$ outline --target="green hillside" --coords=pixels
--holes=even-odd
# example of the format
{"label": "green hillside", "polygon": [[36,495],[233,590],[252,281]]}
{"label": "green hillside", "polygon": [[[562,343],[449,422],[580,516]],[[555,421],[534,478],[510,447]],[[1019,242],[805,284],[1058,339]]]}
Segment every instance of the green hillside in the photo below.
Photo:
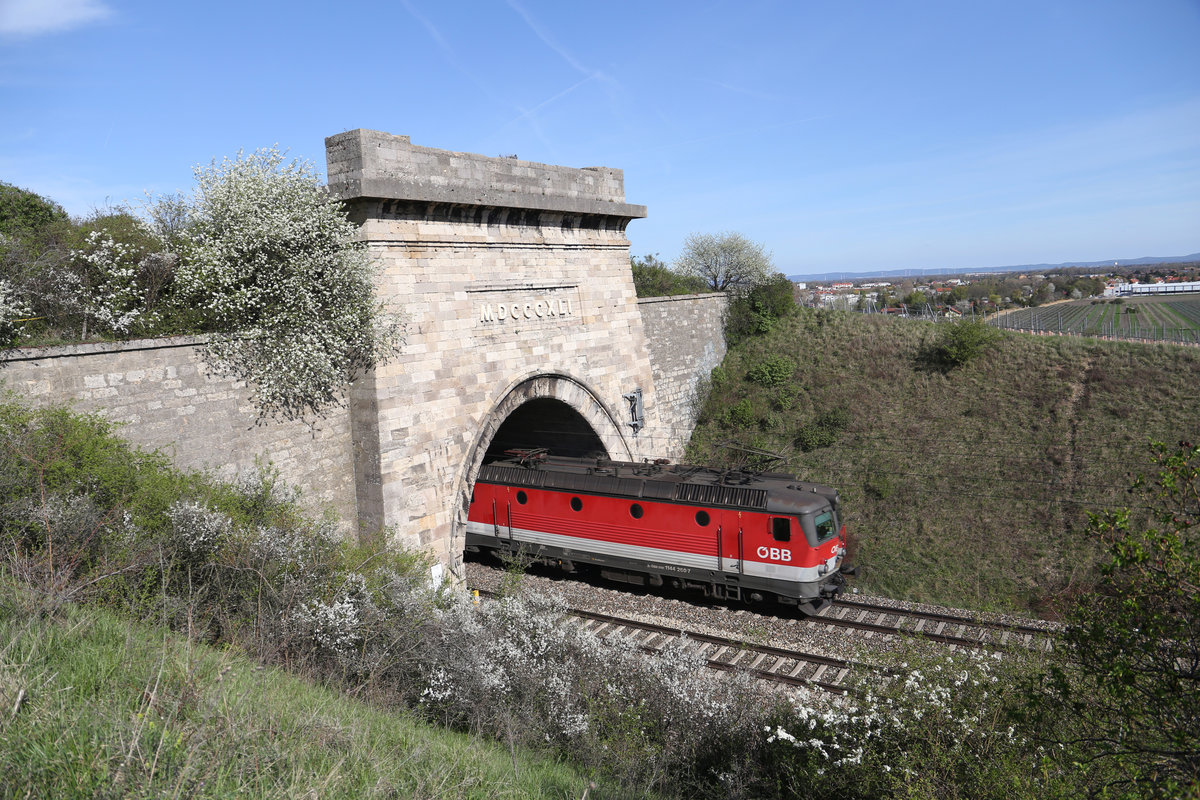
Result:
{"label": "green hillside", "polygon": [[735,447],[763,448],[786,457],[771,467],[839,487],[862,574],[855,583],[864,590],[910,599],[989,609],[1029,610],[1051,615],[1059,602],[1090,584],[1099,545],[1083,536],[1087,513],[1124,503],[1130,473],[1145,469],[1151,438],[1171,443],[1200,434],[1200,348],[1002,333],[992,348],[961,366],[949,368],[931,356],[940,331],[948,324],[803,309],[767,333],[734,346],[713,376],[711,392],[688,450],[689,460],[723,466],[768,466],[770,461]]}

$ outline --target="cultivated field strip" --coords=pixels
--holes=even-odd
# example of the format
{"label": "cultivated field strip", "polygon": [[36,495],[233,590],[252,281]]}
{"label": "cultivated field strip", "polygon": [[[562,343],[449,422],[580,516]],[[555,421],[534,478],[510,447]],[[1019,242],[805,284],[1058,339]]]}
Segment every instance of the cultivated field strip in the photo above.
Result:
{"label": "cultivated field strip", "polygon": [[904,608],[862,600],[840,599],[822,610],[812,621],[887,635],[901,635],[916,636],[949,645],[953,649],[960,647],[973,648],[985,647],[993,649],[1022,647],[1048,651],[1055,625],[1044,622],[1021,622],[983,619],[965,612],[960,614]]}
{"label": "cultivated field strip", "polygon": [[1122,298],[1115,302],[1095,300],[1080,300],[1006,312],[990,320],[990,324],[1001,328],[1039,333],[1048,333],[1185,344],[1200,344],[1200,295],[1138,297]]}

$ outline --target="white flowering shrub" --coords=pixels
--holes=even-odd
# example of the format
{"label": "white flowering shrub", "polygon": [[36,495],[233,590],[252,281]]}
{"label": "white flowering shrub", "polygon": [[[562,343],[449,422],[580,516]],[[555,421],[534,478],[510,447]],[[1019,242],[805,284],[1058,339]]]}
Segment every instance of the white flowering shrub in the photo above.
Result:
{"label": "white flowering shrub", "polygon": [[80,268],[77,272],[63,272],[59,274],[60,288],[65,297],[73,299],[83,318],[81,338],[87,340],[90,331],[121,337],[127,335],[137,327],[152,326],[156,315],[146,308],[142,291],[138,285],[139,259],[135,248],[126,243],[117,241],[106,231],[94,230],[87,235],[84,247],[71,252],[71,257]]}
{"label": "white flowering shrub", "polygon": [[246,380],[252,387],[262,414],[292,419],[320,412],[340,402],[345,387],[355,375],[395,353],[400,343],[401,323],[374,300],[373,267],[340,203],[328,195],[311,164],[286,160],[274,147],[196,169],[197,187],[189,215],[188,244],[175,276],[180,295],[200,305],[209,325],[219,333],[207,347],[210,363],[221,373]]}
{"label": "white flowering shrub", "polygon": [[288,625],[292,634],[305,638],[330,657],[343,665],[354,666],[354,656],[361,650],[368,631],[368,622],[378,618],[378,611],[373,602],[364,577],[360,573],[352,572],[347,575],[332,600],[312,599],[291,609]]}
{"label": "white flowering shrub", "polygon": [[165,513],[171,525],[172,538],[177,556],[188,563],[200,563],[214,558],[220,546],[229,538],[233,531],[233,522],[228,515],[210,508],[196,501],[180,499],[172,503]]}
{"label": "white flowering shrub", "polygon": [[1014,714],[1024,699],[1013,676],[1020,673],[1020,657],[982,651],[930,656],[914,652],[893,665],[893,672],[863,676],[852,692],[832,697],[826,693],[798,694],[781,717],[762,727],[768,749],[764,760],[777,783],[818,797],[871,796],[894,797],[993,797],[1027,796],[1061,788],[1067,776],[1044,770],[1038,751],[1014,726]]}
{"label": "white flowering shrub", "polygon": [[16,342],[24,329],[24,321],[33,315],[32,309],[29,305],[19,294],[16,286],[0,276],[0,347],[7,347]]}
{"label": "white flowering shrub", "polygon": [[562,621],[566,609],[558,598],[530,593],[476,605],[462,598],[439,613],[421,704],[435,716],[476,729],[491,730],[510,742],[556,746],[592,767],[603,767],[618,775],[629,791],[643,792],[662,787],[668,779],[676,788],[712,784],[742,749],[733,743],[753,740],[763,700],[747,679],[712,672],[690,646],[675,644],[660,654],[648,654],[623,639],[601,639],[578,625]]}

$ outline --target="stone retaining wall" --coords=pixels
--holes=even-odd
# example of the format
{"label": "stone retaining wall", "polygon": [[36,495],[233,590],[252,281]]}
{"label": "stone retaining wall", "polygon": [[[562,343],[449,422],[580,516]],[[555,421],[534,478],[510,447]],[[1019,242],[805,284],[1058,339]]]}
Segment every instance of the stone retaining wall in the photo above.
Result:
{"label": "stone retaining wall", "polygon": [[638,305],[649,350],[660,418],[670,423],[668,436],[656,444],[662,456],[679,459],[693,430],[698,412],[698,393],[714,368],[720,365],[726,352],[724,322],[728,304],[727,294],[716,293],[638,299]]}
{"label": "stone retaining wall", "polygon": [[144,449],[160,449],[184,469],[211,469],[223,479],[254,468],[260,457],[274,464],[288,482],[302,487],[310,511],[331,506],[349,527],[356,518],[354,477],[349,418],[344,409],[335,410],[314,429],[301,422],[259,422],[245,383],[210,376],[200,354],[200,340],[189,336],[163,339],[13,350],[0,354],[0,383],[20,398],[36,406],[70,403],[77,410],[97,413],[120,425],[119,435]]}

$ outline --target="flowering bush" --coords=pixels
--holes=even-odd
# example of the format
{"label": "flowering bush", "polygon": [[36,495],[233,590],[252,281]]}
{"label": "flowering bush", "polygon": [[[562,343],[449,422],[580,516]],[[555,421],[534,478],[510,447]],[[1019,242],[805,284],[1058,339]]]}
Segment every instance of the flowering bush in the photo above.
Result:
{"label": "flowering bush", "polygon": [[73,298],[83,316],[82,339],[87,340],[89,323],[101,332],[118,337],[128,335],[137,325],[145,326],[154,323],[154,314],[145,308],[143,296],[137,282],[139,269],[137,255],[133,247],[126,243],[116,241],[107,231],[95,230],[88,234],[82,249],[72,251],[71,256],[82,267],[77,271],[65,271],[59,274],[60,288],[65,297]]}
{"label": "flowering bush", "polygon": [[787,700],[758,687],[747,674],[716,673],[683,641],[651,655],[625,640],[603,640],[565,618],[562,600],[516,588],[500,601],[483,603],[431,586],[428,557],[339,540],[332,523],[307,519],[296,507],[297,494],[266,467],[225,485],[178,473],[163,460],[124,446],[101,420],[60,411],[29,411],[5,400],[0,414],[0,570],[49,591],[57,601],[92,598],[148,619],[165,621],[199,639],[238,648],[391,705],[412,705],[432,717],[518,745],[552,748],[575,761],[620,778],[625,794],[700,797],[1072,797],[1087,786],[1070,768],[1071,749],[1061,755],[1038,749],[1047,736],[1009,714],[1025,700],[1022,684],[1012,678],[1028,668],[1015,654],[959,653],[930,656],[914,647],[879,672],[865,674],[844,697],[814,692]]}
{"label": "flowering bush", "polygon": [[175,546],[172,550],[180,560],[190,563],[201,563],[213,558],[222,544],[229,538],[233,531],[233,523],[229,516],[193,500],[177,500],[167,509],[167,516],[170,521]]}
{"label": "flowering bush", "polygon": [[[206,353],[213,371],[247,381],[261,415],[292,419],[320,413],[340,402],[349,380],[395,353],[402,342],[402,323],[375,300],[373,266],[341,204],[326,192],[311,164],[290,161],[273,148],[196,169],[197,187],[191,196],[166,196],[150,200],[142,217],[124,207],[106,210],[76,223],[52,214],[32,214],[37,230],[23,224],[13,231],[0,231],[0,346],[12,346],[22,338],[43,342],[203,333],[211,334]],[[38,321],[24,326],[15,321],[30,317]]]}
{"label": "flowering bush", "polygon": [[11,346],[19,337],[23,329],[23,320],[32,315],[32,309],[18,294],[16,287],[0,276],[0,347]]}
{"label": "flowering bush", "polygon": [[1011,653],[963,652],[933,656],[914,650],[897,658],[890,671],[861,676],[853,690],[838,698],[822,693],[800,697],[762,731],[772,752],[766,758],[780,783],[804,787],[813,796],[950,797],[996,797],[1027,796],[1072,790],[1068,774],[1044,768],[1043,757],[1009,719],[1025,699],[1012,676],[1024,673],[1024,659]]}
{"label": "flowering bush", "polygon": [[648,654],[624,639],[603,639],[563,619],[566,610],[560,598],[527,592],[477,606],[461,597],[436,614],[436,635],[426,665],[427,682],[420,703],[437,717],[478,729],[494,730],[514,744],[552,745],[591,766],[605,768],[620,776],[627,790],[642,792],[669,784],[683,794],[690,787],[719,786],[720,777],[752,738],[762,698],[746,676],[729,677],[709,670],[692,648],[677,642],[658,654]]}
{"label": "flowering bush", "polygon": [[190,209],[187,245],[175,277],[180,295],[200,306],[211,327],[219,333],[206,348],[212,364],[219,372],[246,380],[252,385],[260,412],[291,419],[319,412],[339,402],[344,387],[355,375],[393,354],[400,344],[401,323],[374,300],[372,267],[355,227],[337,201],[325,192],[312,165],[296,161],[285,163],[283,154],[273,148],[196,169],[197,188]]}

